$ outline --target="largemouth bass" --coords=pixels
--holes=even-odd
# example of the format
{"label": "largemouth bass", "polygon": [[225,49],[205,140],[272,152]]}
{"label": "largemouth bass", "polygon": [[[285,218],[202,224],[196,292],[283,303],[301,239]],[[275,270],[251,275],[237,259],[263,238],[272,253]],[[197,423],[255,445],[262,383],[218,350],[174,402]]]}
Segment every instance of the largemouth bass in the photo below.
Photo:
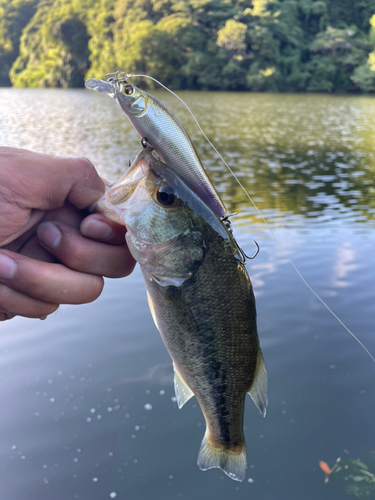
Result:
{"label": "largemouth bass", "polygon": [[226,209],[205,171],[189,136],[180,123],[161,102],[151,95],[122,79],[113,79],[113,81],[105,81],[97,79],[90,79],[85,82],[86,87],[109,96],[115,99],[141,137],[147,140],[163,161],[168,164],[201,199],[220,217],[226,215]]}
{"label": "largemouth bass", "polygon": [[139,153],[134,163],[119,181],[109,186],[103,198],[98,202],[97,210],[127,227],[126,240],[131,253],[140,266],[146,286],[149,305],[155,323],[173,361],[176,398],[180,408],[195,394],[206,421],[206,432],[198,455],[198,466],[203,470],[218,467],[234,480],[243,481],[246,471],[246,449],[243,430],[244,405],[246,393],[250,395],[262,415],[266,415],[267,399],[267,374],[258,340],[255,301],[251,282],[234,239],[224,224],[198,196],[188,188],[172,169],[160,161],[148,148]]}

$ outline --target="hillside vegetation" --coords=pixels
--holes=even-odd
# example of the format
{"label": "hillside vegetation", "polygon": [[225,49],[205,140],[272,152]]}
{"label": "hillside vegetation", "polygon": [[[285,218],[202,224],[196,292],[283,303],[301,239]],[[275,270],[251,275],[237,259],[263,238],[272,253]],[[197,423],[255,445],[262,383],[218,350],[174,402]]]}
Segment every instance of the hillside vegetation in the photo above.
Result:
{"label": "hillside vegetation", "polygon": [[[196,89],[298,92],[375,92],[375,0],[180,0],[0,0],[0,86],[12,85],[19,87],[81,87],[87,77],[103,78],[105,74],[118,68],[129,73],[146,73],[175,89]],[[153,85],[148,79],[143,85]]]}

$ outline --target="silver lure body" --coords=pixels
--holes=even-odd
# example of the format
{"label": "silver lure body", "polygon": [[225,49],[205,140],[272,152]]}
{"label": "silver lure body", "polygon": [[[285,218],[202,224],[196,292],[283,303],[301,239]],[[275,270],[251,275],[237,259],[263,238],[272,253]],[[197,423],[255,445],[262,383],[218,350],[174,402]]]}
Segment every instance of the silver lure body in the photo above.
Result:
{"label": "silver lure body", "polygon": [[85,82],[86,87],[104,94],[108,95],[116,100],[140,136],[145,138],[162,160],[172,168],[184,181],[211,209],[217,216],[222,217],[226,214],[226,209],[205,171],[201,163],[190,137],[179,122],[162,103],[149,94],[122,80],[116,80],[108,82],[96,79],[90,79]]}

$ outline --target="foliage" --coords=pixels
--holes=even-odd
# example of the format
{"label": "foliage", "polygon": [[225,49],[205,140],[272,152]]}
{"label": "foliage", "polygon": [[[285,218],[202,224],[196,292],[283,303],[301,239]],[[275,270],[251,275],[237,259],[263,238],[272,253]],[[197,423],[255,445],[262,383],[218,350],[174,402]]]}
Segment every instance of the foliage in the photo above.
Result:
{"label": "foliage", "polygon": [[83,78],[88,68],[88,60],[89,52],[88,47],[89,35],[86,30],[88,5],[81,1],[67,0],[46,0],[39,3],[37,11],[29,23],[24,29],[20,41],[19,55],[14,63],[10,72],[10,79],[15,86],[40,87],[52,86],[63,87],[74,87],[83,85]]}
{"label": "foliage", "polygon": [[19,39],[23,29],[28,23],[33,16],[37,8],[38,0],[14,0],[10,3],[9,0],[0,0],[0,86],[9,85],[10,81],[8,75],[13,63],[18,55]]}
{"label": "foliage", "polygon": [[372,498],[375,493],[375,460],[372,452],[369,454],[357,459],[342,459],[331,467],[332,472],[330,476],[333,480],[341,482],[344,486],[345,490],[347,494],[356,498]]}
{"label": "foliage", "polygon": [[[352,78],[353,82],[360,88],[366,92],[375,92],[375,71],[371,69],[371,63],[362,65],[355,69]],[[368,60],[371,61],[371,59]]]}
{"label": "foliage", "polygon": [[[42,87],[46,86],[69,87],[82,86],[85,78],[99,77],[118,68],[129,73],[147,73],[173,88],[267,91],[358,92],[375,92],[375,0],[216,0],[0,0],[0,85],[7,85],[11,82],[16,86]],[[153,81],[141,79],[138,84],[153,87]]]}
{"label": "foliage", "polygon": [[226,21],[225,26],[218,31],[217,35],[217,45],[220,47],[224,47],[229,51],[233,50],[237,52],[245,51],[246,45],[245,41],[247,28],[246,24],[238,22],[232,19]]}

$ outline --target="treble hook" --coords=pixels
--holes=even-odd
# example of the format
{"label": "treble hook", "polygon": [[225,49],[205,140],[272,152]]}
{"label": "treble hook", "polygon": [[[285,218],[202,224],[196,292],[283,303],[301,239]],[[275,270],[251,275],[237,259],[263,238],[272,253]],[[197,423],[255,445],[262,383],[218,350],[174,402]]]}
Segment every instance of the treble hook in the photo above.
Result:
{"label": "treble hook", "polygon": [[[240,255],[240,261],[244,264],[246,264],[246,259],[250,259],[251,260],[255,258],[258,254],[260,250],[260,248],[258,244],[255,239],[254,241],[257,247],[257,250],[255,254],[251,257],[246,254],[238,243],[234,237],[234,241]],[[227,214],[221,217],[220,218],[221,222],[225,225],[228,231],[233,235],[233,229],[231,225],[231,222],[230,217],[236,216],[238,214],[237,212],[232,214]],[[143,140],[146,138],[142,139]]]}
{"label": "treble hook", "polygon": [[243,254],[247,259],[251,259],[251,260],[255,258],[258,254],[260,250],[260,248],[258,244],[254,238],[254,243],[256,244],[257,248],[256,252],[255,253],[252,257],[250,257],[247,255],[245,253],[242,249],[241,247],[241,251]]}
{"label": "treble hook", "polygon": [[254,242],[256,244],[257,248],[256,253],[251,257],[246,254],[236,240],[235,241],[236,245],[239,252],[241,256],[241,259],[240,259],[243,264],[246,264],[246,259],[250,259],[251,260],[255,258],[258,254],[260,250],[260,248],[255,239]]}

